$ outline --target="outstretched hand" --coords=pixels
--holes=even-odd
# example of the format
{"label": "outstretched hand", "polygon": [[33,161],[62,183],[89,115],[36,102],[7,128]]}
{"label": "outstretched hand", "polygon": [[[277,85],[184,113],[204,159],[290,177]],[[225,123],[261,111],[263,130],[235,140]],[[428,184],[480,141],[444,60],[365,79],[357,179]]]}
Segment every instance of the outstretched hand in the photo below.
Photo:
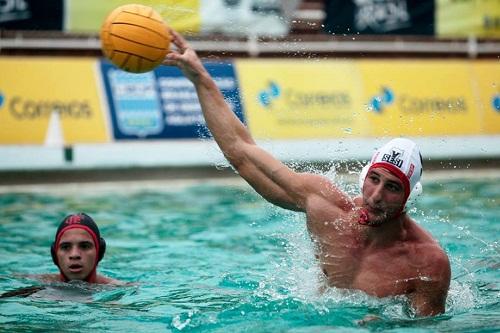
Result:
{"label": "outstretched hand", "polygon": [[163,65],[178,67],[191,82],[196,83],[202,74],[207,73],[201,61],[194,50],[190,46],[181,34],[170,28],[169,32],[171,36],[171,41],[173,45],[175,45],[176,49],[171,49],[167,54],[163,62]]}

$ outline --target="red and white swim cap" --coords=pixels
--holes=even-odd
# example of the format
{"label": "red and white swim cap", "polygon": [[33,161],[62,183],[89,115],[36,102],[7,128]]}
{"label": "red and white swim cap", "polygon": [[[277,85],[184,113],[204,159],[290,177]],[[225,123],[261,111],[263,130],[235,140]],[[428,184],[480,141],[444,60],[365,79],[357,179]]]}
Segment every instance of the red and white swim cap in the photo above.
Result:
{"label": "red and white swim cap", "polygon": [[416,144],[411,140],[404,138],[397,138],[390,141],[376,151],[373,155],[369,164],[362,170],[360,177],[360,187],[362,188],[367,173],[374,168],[383,168],[389,171],[400,179],[404,186],[406,201],[412,192],[418,192],[417,195],[422,192],[422,187],[420,183],[422,172],[422,160],[420,152]]}

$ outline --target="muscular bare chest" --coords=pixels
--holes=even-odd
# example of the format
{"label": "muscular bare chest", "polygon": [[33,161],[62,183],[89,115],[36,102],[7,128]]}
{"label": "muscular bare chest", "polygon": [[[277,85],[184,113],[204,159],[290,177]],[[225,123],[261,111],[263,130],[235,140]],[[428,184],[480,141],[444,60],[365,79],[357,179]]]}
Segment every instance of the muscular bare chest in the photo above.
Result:
{"label": "muscular bare chest", "polygon": [[403,245],[396,245],[389,248],[374,250],[367,247],[366,243],[357,226],[357,222],[340,220],[330,223],[323,223],[323,227],[319,234],[311,234],[317,246],[317,258],[326,277],[329,285],[340,288],[359,289],[371,295],[382,297],[410,293],[412,288],[414,271],[408,265],[408,252]]}
{"label": "muscular bare chest", "polygon": [[388,250],[389,253],[383,253],[379,252],[371,254],[365,254],[363,260],[359,262],[358,269],[352,283],[352,288],[362,290],[371,295],[382,297],[392,296],[411,293],[416,279],[415,272],[412,268],[408,266],[406,251],[394,251]]}
{"label": "muscular bare chest", "polygon": [[332,221],[324,220],[319,224],[314,221],[309,224],[309,230],[312,238],[315,243],[317,251],[317,258],[324,274],[327,278],[329,284],[342,288],[351,288],[352,283],[355,279],[361,265],[363,254],[363,249],[360,237],[355,230],[350,227],[350,223],[344,219],[340,218]]}
{"label": "muscular bare chest", "polygon": [[408,268],[404,254],[400,254],[389,258],[386,254],[377,253],[373,254],[368,253],[361,246],[341,247],[323,247],[323,251],[319,256],[322,269],[327,278],[329,284],[336,287],[361,290],[371,295],[382,297],[406,294],[412,291],[415,278],[415,272]]}

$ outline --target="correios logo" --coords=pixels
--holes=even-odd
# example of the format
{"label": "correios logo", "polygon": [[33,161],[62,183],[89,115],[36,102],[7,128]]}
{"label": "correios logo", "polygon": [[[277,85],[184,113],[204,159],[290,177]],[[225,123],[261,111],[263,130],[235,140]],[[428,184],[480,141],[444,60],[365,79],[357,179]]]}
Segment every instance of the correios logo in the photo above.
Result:
{"label": "correios logo", "polygon": [[[497,94],[493,96],[492,101],[492,106],[494,110],[500,113],[500,94]],[[1,106],[1,101],[0,104]]]}
{"label": "correios logo", "polygon": [[441,96],[438,94],[433,96],[419,97],[413,96],[406,94],[401,94],[398,99],[398,106],[402,113],[409,114],[420,114],[429,113],[433,114],[440,113],[458,114],[467,112],[468,108],[465,97],[461,96]]}
{"label": "correios logo", "polygon": [[5,109],[9,112],[12,117],[18,120],[32,120],[42,118],[48,118],[53,112],[57,112],[61,117],[65,117],[77,119],[84,118],[90,118],[93,112],[89,101],[83,99],[81,100],[46,100],[44,99],[36,100],[19,96],[15,96],[7,98],[0,90],[0,108],[1,110],[5,104]]}
{"label": "correios logo", "polygon": [[275,82],[274,81],[270,81],[267,88],[262,90],[258,93],[258,100],[260,104],[264,107],[271,107],[272,102],[279,97],[280,97],[281,93],[281,89],[279,85]]}
{"label": "correios logo", "polygon": [[273,103],[278,99],[282,99],[284,105],[287,110],[302,110],[310,108],[327,108],[331,107],[347,109],[351,106],[351,98],[348,91],[335,91],[329,90],[323,91],[318,89],[310,90],[288,87],[284,89],[277,83],[273,81],[269,81],[266,88],[258,92],[257,98],[260,105],[268,109],[272,109]]}
{"label": "correios logo", "polygon": [[373,97],[370,101],[367,109],[376,113],[383,113],[386,107],[391,105],[397,101],[397,107],[402,113],[407,114],[441,113],[453,113],[451,114],[465,113],[469,110],[465,99],[463,96],[442,96],[438,95],[421,97],[403,93],[398,93],[397,100],[391,88],[382,87],[380,94]]}
{"label": "correios logo", "polygon": [[394,101],[395,97],[393,92],[390,88],[384,87],[383,86],[379,95],[373,97],[370,101],[369,105],[369,109],[377,113],[382,113],[385,107],[391,105]]}

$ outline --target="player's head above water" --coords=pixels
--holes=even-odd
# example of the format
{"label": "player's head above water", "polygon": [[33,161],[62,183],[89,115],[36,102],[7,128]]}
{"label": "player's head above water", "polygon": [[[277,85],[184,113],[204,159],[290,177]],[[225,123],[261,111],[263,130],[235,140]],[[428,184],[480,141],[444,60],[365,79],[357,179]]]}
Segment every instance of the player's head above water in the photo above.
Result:
{"label": "player's head above water", "polygon": [[376,151],[373,155],[368,165],[364,167],[360,175],[360,186],[362,189],[367,174],[372,170],[378,168],[382,168],[388,171],[400,180],[404,189],[404,202],[406,203],[411,193],[412,197],[421,193],[422,189],[420,182],[421,176],[423,171],[422,166],[422,158],[418,146],[412,140],[404,138],[397,138],[390,141]]}
{"label": "player's head above water", "polygon": [[98,226],[90,216],[84,213],[67,215],[60,224],[56,232],[55,239],[51,247],[51,253],[53,261],[60,270],[63,281],[76,280],[84,280],[88,282],[93,282],[96,277],[96,268],[99,261],[103,258],[106,248],[106,244],[103,238],[101,238]]}

